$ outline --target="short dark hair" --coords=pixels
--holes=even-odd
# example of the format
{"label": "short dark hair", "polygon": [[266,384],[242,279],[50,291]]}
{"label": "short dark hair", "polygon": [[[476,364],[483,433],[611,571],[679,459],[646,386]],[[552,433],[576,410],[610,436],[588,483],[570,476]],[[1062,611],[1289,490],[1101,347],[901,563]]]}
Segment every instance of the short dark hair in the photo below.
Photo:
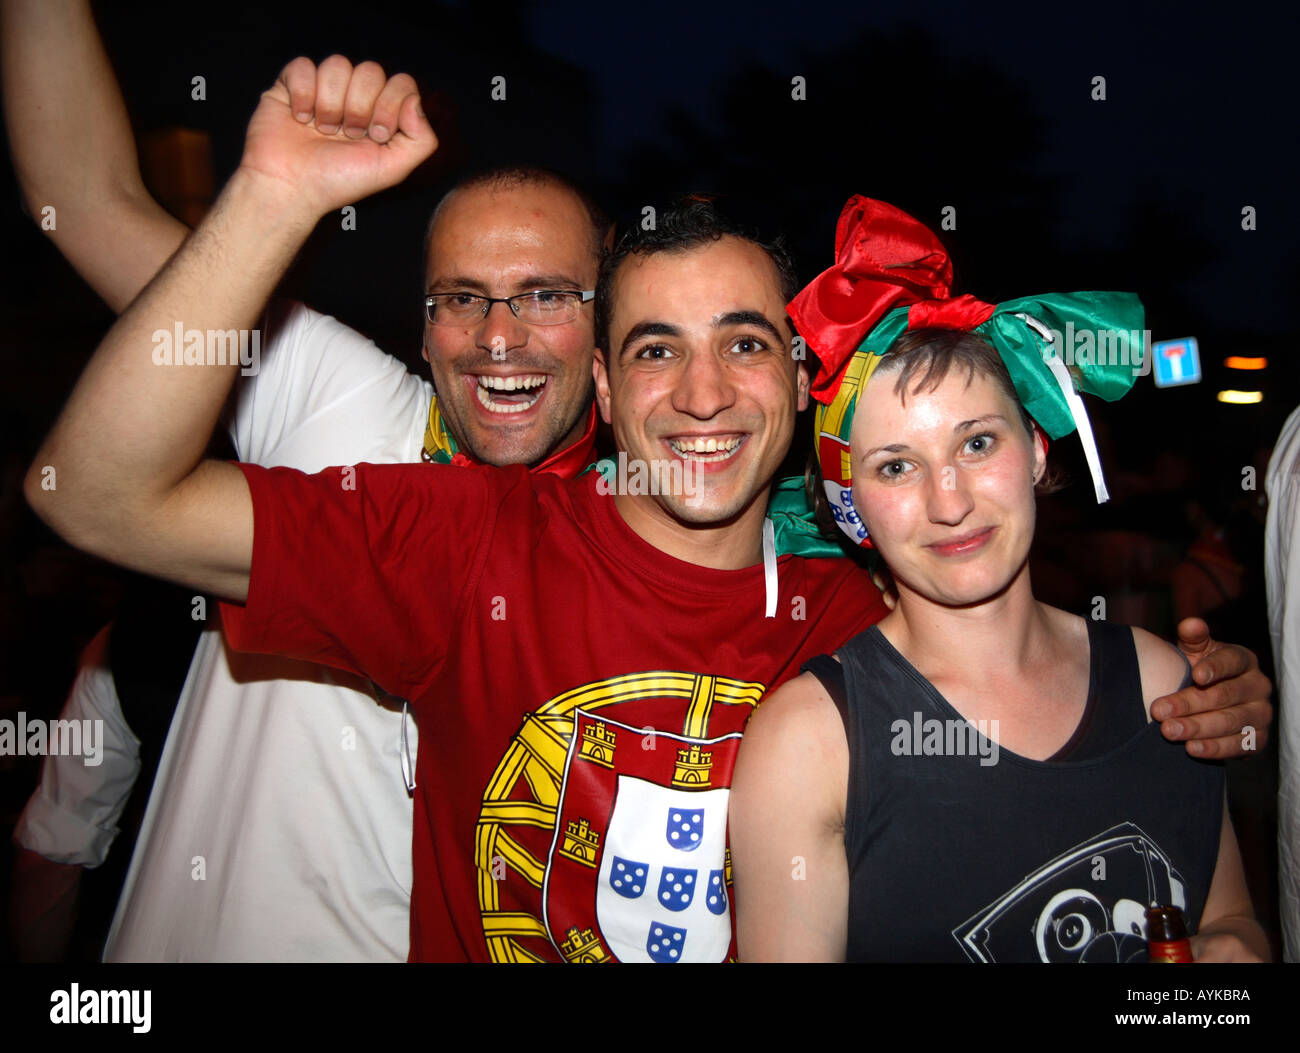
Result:
{"label": "short dark hair", "polygon": [[445,193],[433,210],[427,226],[423,246],[425,265],[427,269],[433,232],[438,218],[445,204],[458,192],[484,188],[494,191],[508,191],[524,186],[551,187],[571,194],[585,208],[590,224],[589,234],[592,255],[598,262],[603,257],[612,222],[609,216],[591,192],[570,177],[546,167],[526,164],[515,164],[482,169],[463,177]]}
{"label": "short dark hair", "polygon": [[629,257],[688,251],[729,236],[750,242],[765,252],[777,270],[783,300],[788,304],[799,291],[798,276],[792,259],[780,238],[765,240],[751,229],[735,223],[721,213],[712,200],[698,194],[678,199],[656,214],[653,223],[647,228],[643,222],[630,224],[619,237],[615,247],[602,261],[597,284],[594,308],[596,346],[605,351],[607,367],[609,363],[609,328],[612,311],[612,289],[619,268]]}

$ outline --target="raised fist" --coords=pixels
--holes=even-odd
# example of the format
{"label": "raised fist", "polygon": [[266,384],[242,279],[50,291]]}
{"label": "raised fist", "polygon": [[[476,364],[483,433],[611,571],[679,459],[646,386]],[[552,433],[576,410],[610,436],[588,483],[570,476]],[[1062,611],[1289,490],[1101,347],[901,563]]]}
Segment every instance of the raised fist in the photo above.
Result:
{"label": "raised fist", "polygon": [[263,96],[249,124],[241,167],[282,184],[291,201],[313,214],[313,219],[399,183],[435,150],[438,142],[421,108],[417,86],[411,76],[402,73],[389,78],[378,64],[369,61],[355,67],[346,59],[335,54],[317,66],[303,56],[290,62]]}

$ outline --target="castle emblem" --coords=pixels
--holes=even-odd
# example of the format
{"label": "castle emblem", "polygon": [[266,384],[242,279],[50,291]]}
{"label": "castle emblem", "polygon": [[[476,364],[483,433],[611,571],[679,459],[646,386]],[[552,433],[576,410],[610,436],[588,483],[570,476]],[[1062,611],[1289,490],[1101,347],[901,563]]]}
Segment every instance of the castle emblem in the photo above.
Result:
{"label": "castle emblem", "polygon": [[560,944],[560,949],[567,963],[590,964],[606,963],[612,960],[591,927],[580,930],[576,927],[570,927],[567,933],[567,938]]}
{"label": "castle emblem", "polygon": [[567,822],[562,846],[559,850],[560,855],[588,867],[595,867],[600,838],[599,833],[590,829],[590,821],[584,817]]}
{"label": "castle emblem", "polygon": [[614,753],[617,738],[616,733],[608,729],[605,723],[597,722],[583,728],[579,755],[586,760],[612,769]]}
{"label": "castle emblem", "polygon": [[710,750],[702,750],[698,744],[692,743],[687,747],[678,749],[671,786],[682,789],[708,789],[713,756]]}

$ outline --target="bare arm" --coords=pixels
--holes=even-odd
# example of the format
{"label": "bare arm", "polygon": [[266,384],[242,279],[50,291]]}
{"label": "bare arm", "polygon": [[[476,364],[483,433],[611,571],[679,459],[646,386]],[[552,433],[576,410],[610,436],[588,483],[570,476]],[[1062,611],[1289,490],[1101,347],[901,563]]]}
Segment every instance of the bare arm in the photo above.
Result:
{"label": "bare arm", "polygon": [[1245,878],[1241,859],[1227,807],[1224,803],[1220,848],[1214,875],[1206,901],[1197,935],[1191,939],[1194,960],[1198,962],[1267,962],[1272,957],[1265,933],[1255,918]]}
{"label": "bare arm", "polygon": [[[305,58],[291,63],[264,95],[249,125],[243,161],[206,219],[109,332],[86,369],[28,473],[25,492],[35,511],[70,543],[116,563],[241,601],[246,597],[253,536],[251,500],[242,474],[233,465],[200,461],[239,365],[160,365],[155,357],[178,325],[186,332],[251,330],[269,295],[321,215],[401,181],[437,145],[409,76],[387,77],[374,63],[356,67],[336,55],[317,68]],[[365,134],[372,112],[377,126],[384,111],[392,115],[382,144]],[[336,102],[347,132],[335,126],[331,103]],[[359,131],[353,114],[364,109]]]}
{"label": "bare arm", "polygon": [[749,722],[738,758],[729,803],[729,822],[736,900],[739,956],[746,961],[843,961],[846,947],[849,879],[843,836],[843,816],[847,788],[848,748],[840,715],[818,679],[807,673],[772,693]]}
{"label": "bare arm", "polygon": [[53,207],[53,226],[45,229],[60,251],[114,311],[120,313],[177,249],[189,230],[160,207],[147,192],[141,179],[133,134],[118,85],[95,26],[88,0],[5,0],[0,7],[0,68],[3,72],[4,112],[15,170],[28,211],[38,223],[46,206]]}
{"label": "bare arm", "polygon": [[[1194,956],[1198,961],[1251,961],[1268,960],[1270,953],[1266,936],[1255,919],[1244,875],[1242,863],[1227,807],[1224,803],[1220,843],[1215,872],[1202,914],[1198,934],[1192,941]],[[1135,628],[1133,634],[1139,662],[1144,699],[1154,708],[1156,695],[1166,699],[1179,696],[1162,694],[1175,688],[1184,678],[1183,662],[1171,647],[1151,633]],[[1252,658],[1249,651],[1238,648]]]}

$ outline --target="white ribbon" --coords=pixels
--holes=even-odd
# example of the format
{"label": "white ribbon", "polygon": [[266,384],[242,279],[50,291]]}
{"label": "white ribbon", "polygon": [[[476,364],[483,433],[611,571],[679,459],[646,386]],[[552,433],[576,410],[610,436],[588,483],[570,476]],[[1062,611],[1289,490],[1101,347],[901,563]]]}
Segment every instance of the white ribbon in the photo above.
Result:
{"label": "white ribbon", "polygon": [[400,744],[401,750],[400,759],[402,774],[408,794],[413,793],[416,787],[414,776],[414,766],[411,759],[407,731],[408,710],[410,705],[403,699]]}
{"label": "white ribbon", "polygon": [[1044,352],[1044,360],[1058,383],[1074,421],[1094,484],[1097,502],[1104,503],[1110,499],[1104,478],[1094,435],[1086,409],[1074,386],[1072,378],[1056,349],[1051,331],[1039,319],[1024,313],[1017,313],[1016,317],[1021,319],[1043,338],[1050,353]]}
{"label": "white ribbon", "polygon": [[774,528],[774,522],[769,518],[764,519],[762,540],[765,583],[766,606],[765,618],[776,618],[778,598],[778,580]]}

